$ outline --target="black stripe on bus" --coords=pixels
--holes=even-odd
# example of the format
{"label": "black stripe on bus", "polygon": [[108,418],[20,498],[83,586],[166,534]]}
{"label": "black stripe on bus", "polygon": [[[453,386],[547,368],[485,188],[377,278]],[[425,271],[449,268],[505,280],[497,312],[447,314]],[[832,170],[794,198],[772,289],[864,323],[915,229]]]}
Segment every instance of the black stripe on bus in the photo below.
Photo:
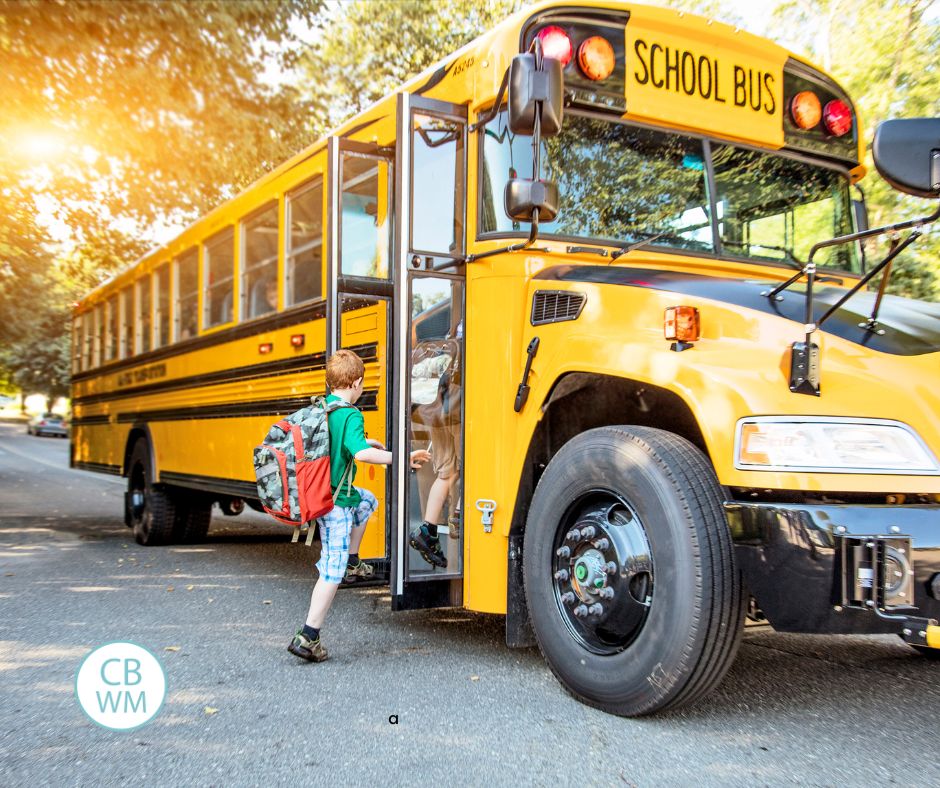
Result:
{"label": "black stripe on bus", "polygon": [[162,483],[210,492],[219,493],[241,498],[258,498],[257,486],[254,482],[224,478],[181,473],[166,471],[162,471],[159,478]]}
{"label": "black stripe on bus", "polygon": [[[307,396],[229,403],[221,403],[199,406],[143,411],[132,411],[119,413],[116,418],[119,423],[186,420],[191,419],[240,418],[262,416],[284,416],[309,405],[311,397]],[[378,390],[363,391],[357,406],[363,412],[378,411],[377,400]]]}
{"label": "black stripe on bus", "polygon": [[120,476],[122,475],[122,467],[119,465],[114,465],[105,463],[85,462],[76,462],[71,466],[77,469],[106,474]]}
{"label": "black stripe on bus", "polygon": [[[134,396],[142,396],[152,394],[284,375],[321,370],[325,368],[325,352],[319,352],[288,359],[259,363],[178,378],[103,393],[76,397],[72,400],[74,404],[89,405]],[[370,343],[349,348],[358,354],[366,364],[377,361],[377,343]]]}
{"label": "black stripe on bus", "polygon": [[70,422],[71,426],[88,426],[106,424],[110,422],[110,416],[106,414],[96,415],[73,417]]}
{"label": "black stripe on bus", "polygon": [[194,351],[288,327],[319,319],[324,319],[326,315],[326,301],[320,301],[315,303],[302,305],[267,317],[261,318],[220,331],[182,341],[126,359],[116,361],[85,371],[73,374],[71,378],[73,383]]}

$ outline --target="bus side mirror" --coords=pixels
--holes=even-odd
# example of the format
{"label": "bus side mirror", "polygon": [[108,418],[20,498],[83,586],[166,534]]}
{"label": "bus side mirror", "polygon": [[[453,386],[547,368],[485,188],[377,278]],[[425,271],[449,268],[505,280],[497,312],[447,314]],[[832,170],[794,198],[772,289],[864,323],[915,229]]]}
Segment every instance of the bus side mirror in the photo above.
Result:
{"label": "bus side mirror", "polygon": [[893,119],[880,124],[875,133],[872,150],[875,166],[884,179],[894,188],[905,193],[924,198],[940,198],[940,118],[919,118],[915,119]]}
{"label": "bus side mirror", "polygon": [[556,135],[561,129],[563,118],[563,99],[564,87],[561,62],[555,58],[541,57],[541,69],[537,65],[537,56],[534,52],[515,55],[511,62],[509,80],[509,112],[508,125],[512,133],[527,136],[533,135],[536,130],[536,117],[539,121],[539,131],[543,137]]}
{"label": "bus side mirror", "polygon": [[504,195],[505,211],[508,216],[516,221],[532,222],[533,212],[537,209],[539,222],[550,222],[555,218],[558,212],[559,196],[557,185],[552,181],[537,179],[533,180],[514,178],[507,182]]}

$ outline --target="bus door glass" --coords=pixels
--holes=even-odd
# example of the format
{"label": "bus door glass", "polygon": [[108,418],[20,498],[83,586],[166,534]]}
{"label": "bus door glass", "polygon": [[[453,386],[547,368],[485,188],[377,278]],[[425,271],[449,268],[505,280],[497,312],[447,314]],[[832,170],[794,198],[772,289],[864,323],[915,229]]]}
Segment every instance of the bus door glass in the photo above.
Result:
{"label": "bus door glass", "polygon": [[[395,493],[392,529],[392,598],[395,609],[456,605],[462,602],[463,535],[464,355],[464,318],[465,288],[464,265],[466,182],[466,108],[402,93],[399,98],[396,266],[395,291],[397,310],[395,324],[396,464],[393,470]],[[427,451],[431,458],[416,469],[409,468],[409,457],[416,451]]]}
{"label": "bus door glass", "polygon": [[[390,448],[388,369],[391,356],[388,342],[392,295],[390,260],[392,223],[391,206],[393,168],[391,158],[376,147],[338,138],[330,138],[329,206],[328,325],[328,355],[339,349],[350,349],[359,355],[365,364],[364,391],[357,405],[363,413],[366,436]],[[374,492],[380,505],[365,535],[359,551],[363,559],[387,559],[389,554],[389,514],[388,473],[385,466],[360,463],[354,484]],[[376,562],[376,576],[388,576],[387,564]]]}

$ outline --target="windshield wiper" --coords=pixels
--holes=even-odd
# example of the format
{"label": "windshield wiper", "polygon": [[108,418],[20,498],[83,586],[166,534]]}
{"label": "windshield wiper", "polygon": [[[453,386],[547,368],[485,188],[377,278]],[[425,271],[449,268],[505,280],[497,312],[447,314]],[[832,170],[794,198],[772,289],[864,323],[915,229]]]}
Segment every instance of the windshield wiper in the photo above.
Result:
{"label": "windshield wiper", "polygon": [[662,237],[667,236],[679,240],[683,240],[676,236],[670,235],[668,231],[662,231],[656,234],[652,234],[647,238],[622,247],[611,255],[611,262],[628,253],[649,244]]}

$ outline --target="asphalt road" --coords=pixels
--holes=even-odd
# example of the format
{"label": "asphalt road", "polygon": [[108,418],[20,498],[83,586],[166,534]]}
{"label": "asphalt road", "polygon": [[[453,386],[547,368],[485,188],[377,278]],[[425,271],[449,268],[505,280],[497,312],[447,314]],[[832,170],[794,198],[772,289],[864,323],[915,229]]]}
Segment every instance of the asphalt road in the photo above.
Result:
{"label": "asphalt road", "polygon": [[[749,630],[736,663],[722,686],[698,706],[641,721],[615,718],[575,702],[557,685],[536,649],[513,651],[503,645],[502,618],[452,610],[391,613],[385,588],[341,590],[323,635],[332,656],[325,664],[304,664],[286,652],[287,642],[305,615],[313,580],[314,550],[289,544],[283,530],[254,515],[231,519],[217,513],[205,545],[141,549],[121,520],[123,480],[67,469],[67,441],[26,436],[23,427],[0,423],[0,785],[109,785],[136,780],[154,785],[354,784],[359,785],[688,785],[807,785],[940,784],[940,664],[917,656],[894,637],[785,636],[763,628]],[[166,702],[154,721],[135,731],[120,734],[95,725],[82,712],[73,693],[76,669],[90,649],[118,639],[145,645],[161,659],[169,682]]]}

